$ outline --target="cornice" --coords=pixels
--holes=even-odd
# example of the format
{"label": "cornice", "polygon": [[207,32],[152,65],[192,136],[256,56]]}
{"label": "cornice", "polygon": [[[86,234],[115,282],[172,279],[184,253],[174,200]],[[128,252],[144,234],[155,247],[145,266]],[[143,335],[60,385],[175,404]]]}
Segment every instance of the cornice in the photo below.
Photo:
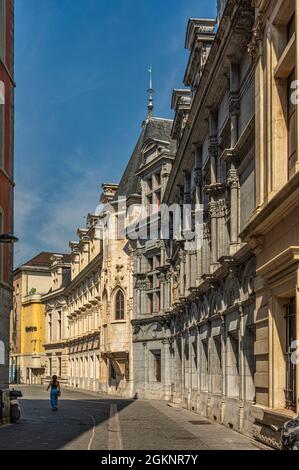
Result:
{"label": "cornice", "polygon": [[277,225],[281,220],[285,216],[299,204],[299,172],[297,172],[292,179],[285,184],[271,200],[262,207],[258,213],[254,215],[249,223],[242,231],[239,236],[244,241],[250,241],[250,239],[258,235],[263,235],[269,232],[273,226]]}
{"label": "cornice", "polygon": [[69,294],[71,291],[78,287],[78,286],[90,273],[97,265],[98,263],[98,269],[100,272],[101,268],[100,263],[102,260],[102,253],[99,253],[81,272],[77,275],[65,289],[65,295]]}
{"label": "cornice", "polygon": [[[219,98],[212,92],[218,79],[222,69],[224,76],[226,68],[229,64],[229,58],[235,51],[240,55],[243,47],[239,41],[235,41],[233,46],[233,39],[243,38],[245,49],[247,38],[244,26],[247,20],[248,26],[248,41],[251,28],[250,23],[254,21],[254,12],[253,8],[251,9],[249,0],[242,5],[234,0],[228,0],[226,8],[214,40],[198,87],[194,98],[182,138],[178,149],[172,172],[167,185],[164,196],[164,201],[168,202],[174,193],[176,187],[175,182],[178,178],[183,158],[187,151],[188,146],[192,144],[192,135],[196,126],[199,122],[199,116],[201,124],[208,117],[207,104],[212,106],[212,101]],[[222,88],[218,86],[217,93],[223,93]],[[201,137],[197,137],[201,144]],[[241,19],[239,13],[241,13]]]}

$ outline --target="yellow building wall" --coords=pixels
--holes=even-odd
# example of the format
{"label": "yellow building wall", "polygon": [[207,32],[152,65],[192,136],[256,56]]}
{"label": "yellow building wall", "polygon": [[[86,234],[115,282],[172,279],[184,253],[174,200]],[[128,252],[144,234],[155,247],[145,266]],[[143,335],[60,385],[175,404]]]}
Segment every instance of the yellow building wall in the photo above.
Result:
{"label": "yellow building wall", "polygon": [[36,302],[32,302],[22,306],[21,325],[21,354],[41,353],[44,352],[45,333],[44,306],[42,303]]}

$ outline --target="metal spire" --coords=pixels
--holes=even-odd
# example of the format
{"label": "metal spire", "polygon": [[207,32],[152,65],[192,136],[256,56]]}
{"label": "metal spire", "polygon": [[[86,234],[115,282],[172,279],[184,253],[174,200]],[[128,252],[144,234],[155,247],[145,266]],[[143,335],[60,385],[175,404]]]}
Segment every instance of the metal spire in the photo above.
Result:
{"label": "metal spire", "polygon": [[150,75],[150,86],[148,90],[148,97],[149,95],[148,104],[148,118],[151,118],[153,115],[153,107],[154,109],[153,102],[153,94],[154,92],[152,82],[152,67],[151,65],[148,71]]}

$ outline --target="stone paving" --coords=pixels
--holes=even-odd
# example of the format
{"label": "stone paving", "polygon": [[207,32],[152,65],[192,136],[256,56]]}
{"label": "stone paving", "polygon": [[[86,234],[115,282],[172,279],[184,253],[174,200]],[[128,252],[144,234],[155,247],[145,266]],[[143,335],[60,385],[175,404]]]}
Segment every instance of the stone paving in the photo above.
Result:
{"label": "stone paving", "polygon": [[0,427],[0,450],[23,449],[29,450],[52,449],[85,450],[217,450],[259,450],[258,446],[248,438],[186,410],[170,407],[166,402],[113,399],[93,393],[63,389],[58,412],[52,412],[50,408],[49,395],[44,387],[34,387],[22,387],[24,397],[21,401],[22,413],[22,419],[18,424]]}

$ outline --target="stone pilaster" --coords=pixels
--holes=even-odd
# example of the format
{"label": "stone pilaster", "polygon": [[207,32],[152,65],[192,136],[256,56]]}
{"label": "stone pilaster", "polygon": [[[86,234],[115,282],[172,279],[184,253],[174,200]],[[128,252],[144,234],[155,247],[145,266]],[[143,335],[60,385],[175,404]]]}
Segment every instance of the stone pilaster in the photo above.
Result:
{"label": "stone pilaster", "polygon": [[[234,245],[238,243],[239,215],[239,181],[235,156],[230,159],[229,166],[228,177],[227,182],[230,188],[230,210],[231,214],[230,229],[230,242]],[[239,64],[231,63],[230,68],[230,82],[229,105],[229,109],[231,121],[231,149],[234,149],[238,140],[239,134],[239,116],[240,112],[239,93]]]}

